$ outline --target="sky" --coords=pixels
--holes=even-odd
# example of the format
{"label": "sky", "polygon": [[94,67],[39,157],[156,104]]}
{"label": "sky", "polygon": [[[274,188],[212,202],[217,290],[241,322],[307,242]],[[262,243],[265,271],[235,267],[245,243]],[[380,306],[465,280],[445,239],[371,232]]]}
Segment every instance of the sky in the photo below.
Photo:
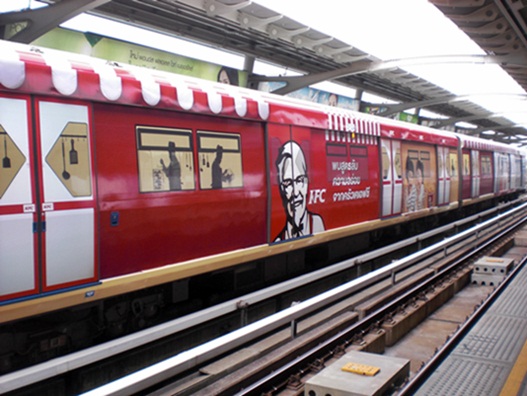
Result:
{"label": "sky", "polygon": [[[304,0],[255,0],[253,1],[323,33],[334,37],[382,60],[391,60],[432,55],[453,55],[486,54],[475,43],[436,8],[426,0],[324,0],[322,7],[320,2],[311,2]],[[524,90],[505,72],[496,65],[457,64],[451,64],[406,66],[404,69],[455,94],[482,93],[470,100],[494,112],[509,112],[507,117],[515,122],[527,124],[526,100],[504,98],[503,93],[525,94]],[[216,63],[221,57],[223,65],[243,69],[243,56],[227,53],[209,48],[204,52],[203,47],[175,38],[169,38],[153,32],[145,32],[123,24],[117,29],[113,25],[94,21],[92,16],[81,15],[62,25],[67,28],[94,32],[99,34],[151,46],[155,42],[157,48],[170,51],[177,47],[178,54]],[[5,0],[0,2],[0,12],[4,12],[42,5],[34,0]],[[295,75],[295,72],[257,61],[254,72],[261,74],[273,75],[282,74]],[[336,84],[318,84],[317,88],[353,96],[353,90],[348,90]],[[499,98],[488,93],[500,93]]]}

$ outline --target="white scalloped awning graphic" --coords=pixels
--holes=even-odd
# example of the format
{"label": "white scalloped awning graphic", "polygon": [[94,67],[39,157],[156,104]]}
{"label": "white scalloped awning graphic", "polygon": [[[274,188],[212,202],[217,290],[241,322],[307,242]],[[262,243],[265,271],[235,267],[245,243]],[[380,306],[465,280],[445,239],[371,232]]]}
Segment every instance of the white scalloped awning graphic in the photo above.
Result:
{"label": "white scalloped awning graphic", "polygon": [[190,110],[194,103],[194,98],[193,91],[187,86],[183,84],[175,78],[172,78],[167,81],[172,87],[176,88],[177,101],[182,108],[186,110]]}
{"label": "white scalloped awning graphic", "polygon": [[259,115],[263,120],[267,120],[269,117],[270,112],[269,103],[259,100],[258,103],[258,109]]}
{"label": "white scalloped awning graphic", "polygon": [[104,97],[111,101],[115,101],[119,99],[122,94],[122,80],[117,74],[114,68],[107,64],[103,64],[95,61],[92,65],[93,70],[99,75],[101,91]]}
{"label": "white scalloped awning graphic", "polygon": [[14,50],[9,48],[0,48],[0,83],[10,89],[15,89],[21,86],[25,80],[25,66],[24,62],[20,60],[18,53]]}
{"label": "white scalloped awning graphic", "polygon": [[153,76],[149,72],[138,70],[134,70],[134,77],[141,83],[142,95],[145,102],[151,106],[156,106],[160,102],[161,98],[161,89],[159,84],[155,80]]}
{"label": "white scalloped awning graphic", "polygon": [[[182,80],[175,76],[162,75],[156,76],[148,70],[135,69],[127,71],[123,67],[123,72],[139,81],[141,85],[141,93],[144,100],[150,106],[158,106],[162,99],[161,85],[167,83],[176,89],[176,100],[183,109],[191,110],[196,100],[194,90]],[[250,94],[235,90],[222,93],[206,82],[195,81],[192,85],[198,90],[206,93],[208,106],[214,114],[220,114],[226,110],[223,105],[223,96],[228,96],[234,100],[234,109],[237,116],[246,118],[248,111],[248,102],[253,100],[257,102],[258,115],[262,120],[267,120],[270,112],[269,104],[255,93],[256,99]],[[80,82],[78,74],[83,72],[74,68],[71,61],[63,57],[51,54],[39,54],[51,70],[50,80],[53,86],[61,95],[71,96],[76,92]],[[27,75],[32,69],[27,67],[17,51],[8,47],[2,47],[0,51],[0,84],[10,89],[16,89],[23,85]],[[116,101],[122,98],[124,88],[122,77],[116,68],[110,63],[104,63],[99,60],[91,58],[88,62],[92,69],[99,77],[100,91],[105,98],[110,101]]]}
{"label": "white scalloped awning graphic", "polygon": [[247,101],[246,99],[236,95],[237,96],[234,96],[235,105],[235,109],[238,116],[243,117],[247,114]]}
{"label": "white scalloped awning graphic", "polygon": [[223,107],[222,102],[222,96],[217,92],[210,90],[207,93],[207,95],[209,107],[213,113],[217,114],[221,113]]}
{"label": "white scalloped awning graphic", "polygon": [[50,66],[52,73],[52,79],[53,85],[62,95],[69,96],[73,94],[76,91],[78,83],[77,78],[77,72],[72,66],[70,62],[62,58],[44,54],[43,57],[47,65]]}

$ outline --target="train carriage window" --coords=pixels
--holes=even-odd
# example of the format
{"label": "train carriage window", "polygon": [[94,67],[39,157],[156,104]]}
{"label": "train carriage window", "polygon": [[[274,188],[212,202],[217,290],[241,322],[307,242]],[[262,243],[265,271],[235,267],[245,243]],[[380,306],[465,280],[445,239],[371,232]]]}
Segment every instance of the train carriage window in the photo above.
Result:
{"label": "train carriage window", "polygon": [[[422,168],[423,175],[421,175],[425,178],[427,178],[431,177],[430,155],[430,151],[420,151],[420,155],[419,158],[420,160],[423,164],[423,170]],[[420,167],[419,163],[417,166]]]}
{"label": "train carriage window", "polygon": [[347,145],[343,144],[336,144],[328,143],[326,146],[327,170],[327,174],[328,182],[332,183],[334,176],[335,172],[343,174],[347,172],[346,168],[341,165],[347,163],[348,155]]}
{"label": "train carriage window", "polygon": [[409,149],[408,152],[408,157],[412,160],[418,160],[419,158],[419,152],[416,150]]}
{"label": "train carriage window", "polygon": [[236,188],[243,187],[243,177],[240,135],[206,131],[197,131],[198,145],[200,185],[200,189],[209,189]]}
{"label": "train carriage window", "polygon": [[139,170],[139,182],[140,192],[155,192],[189,190],[195,190],[195,185],[193,168],[194,166],[194,157],[192,147],[192,134],[190,130],[140,126],[136,126]]}
{"label": "train carriage window", "polygon": [[465,176],[470,176],[470,155],[467,153],[463,153],[462,157],[463,161],[462,175]]}
{"label": "train carriage window", "polygon": [[366,146],[358,146],[350,145],[350,169],[352,170],[355,177],[359,177],[361,182],[369,180],[370,173],[368,171],[368,150]]}
{"label": "train carriage window", "polygon": [[362,183],[368,181],[369,177],[368,166],[368,150],[366,146],[356,146],[352,144],[326,144],[326,165],[328,182],[334,187],[344,187],[360,185]]}
{"label": "train carriage window", "polygon": [[346,145],[338,144],[329,144],[329,143],[326,145],[327,155],[331,156],[335,156],[346,157],[347,155],[347,147]]}
{"label": "train carriage window", "polygon": [[492,161],[490,155],[481,154],[481,175],[484,176],[491,176],[492,174]]}
{"label": "train carriage window", "polygon": [[382,167],[383,179],[387,181],[389,173],[390,167],[390,161],[387,148],[384,146],[382,146]]}
{"label": "train carriage window", "polygon": [[397,148],[396,151],[395,156],[395,160],[394,165],[396,174],[398,179],[401,179],[402,177],[402,165],[400,148]]}
{"label": "train carriage window", "polygon": [[451,151],[449,154],[448,158],[449,164],[447,168],[447,175],[454,178],[454,177],[458,177],[458,156],[456,152]]}

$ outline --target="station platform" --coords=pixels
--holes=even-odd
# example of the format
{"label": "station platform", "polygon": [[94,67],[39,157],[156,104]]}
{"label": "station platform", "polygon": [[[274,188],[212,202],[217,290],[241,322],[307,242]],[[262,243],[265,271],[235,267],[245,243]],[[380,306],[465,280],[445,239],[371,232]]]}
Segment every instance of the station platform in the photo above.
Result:
{"label": "station platform", "polygon": [[435,371],[417,391],[415,395],[447,395],[452,396],[459,395],[512,396],[521,395],[527,396],[527,264],[518,268],[515,275],[485,313],[463,338]]}

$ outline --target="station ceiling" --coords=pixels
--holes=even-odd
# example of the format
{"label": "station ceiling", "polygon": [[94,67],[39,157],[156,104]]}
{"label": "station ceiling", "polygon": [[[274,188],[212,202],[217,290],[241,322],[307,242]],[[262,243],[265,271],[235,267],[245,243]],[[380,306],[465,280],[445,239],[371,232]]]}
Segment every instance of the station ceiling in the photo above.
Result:
{"label": "station ceiling", "polygon": [[[393,100],[401,103],[387,108],[384,115],[412,108],[424,108],[450,117],[437,126],[444,126],[460,121],[468,121],[479,127],[470,134],[493,129],[498,134],[481,136],[510,143],[527,143],[527,130],[467,100],[462,100],[444,89],[405,71],[395,62],[383,62],[353,47],[353,43],[346,43],[297,22],[291,18],[246,0],[46,0],[50,7],[13,13],[0,14],[0,29],[16,25],[19,32],[9,38],[14,41],[29,43],[48,31],[76,15],[85,12],[104,17],[244,55],[249,66],[253,59],[267,61],[303,73],[303,77],[251,76],[248,83],[254,87],[260,81],[280,80],[289,84],[278,92],[283,94],[320,81],[331,80]],[[429,0],[488,53],[477,61],[498,64],[527,91],[527,2],[520,0]]]}

